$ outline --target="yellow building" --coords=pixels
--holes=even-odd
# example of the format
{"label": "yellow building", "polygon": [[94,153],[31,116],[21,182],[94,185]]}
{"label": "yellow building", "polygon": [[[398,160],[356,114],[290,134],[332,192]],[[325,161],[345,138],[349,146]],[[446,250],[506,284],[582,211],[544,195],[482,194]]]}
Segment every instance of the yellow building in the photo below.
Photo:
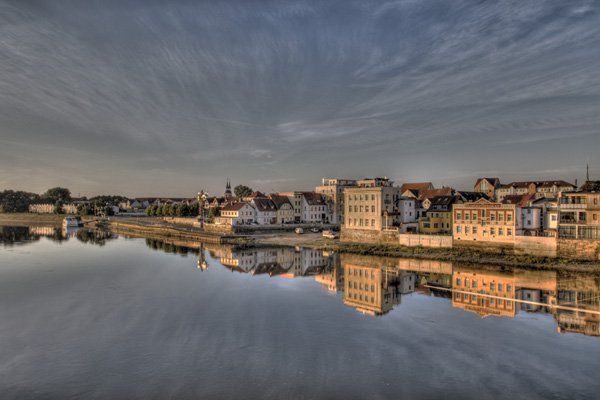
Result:
{"label": "yellow building", "polygon": [[453,205],[453,239],[464,241],[484,241],[500,243],[513,243],[519,227],[518,222],[517,205],[492,202],[485,199],[481,199],[474,202],[469,202]]}
{"label": "yellow building", "polygon": [[372,179],[366,179],[358,181],[358,187],[349,187],[344,190],[344,203],[346,208],[344,215],[344,229],[355,229],[379,231],[390,227],[399,225],[400,217],[398,206],[398,201],[400,197],[400,188],[393,186],[393,182],[385,178],[376,178]]}
{"label": "yellow building", "polygon": [[426,234],[452,234],[452,206],[456,200],[454,196],[437,196],[427,201],[429,206],[425,213],[425,216],[419,219],[419,233]]}

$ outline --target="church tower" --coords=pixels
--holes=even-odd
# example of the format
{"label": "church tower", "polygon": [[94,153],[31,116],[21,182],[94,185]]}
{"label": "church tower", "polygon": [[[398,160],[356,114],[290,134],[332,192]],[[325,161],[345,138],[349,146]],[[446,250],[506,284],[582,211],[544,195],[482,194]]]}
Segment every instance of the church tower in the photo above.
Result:
{"label": "church tower", "polygon": [[227,199],[227,197],[232,197],[233,195],[231,189],[231,184],[229,178],[227,178],[226,187],[224,195]]}

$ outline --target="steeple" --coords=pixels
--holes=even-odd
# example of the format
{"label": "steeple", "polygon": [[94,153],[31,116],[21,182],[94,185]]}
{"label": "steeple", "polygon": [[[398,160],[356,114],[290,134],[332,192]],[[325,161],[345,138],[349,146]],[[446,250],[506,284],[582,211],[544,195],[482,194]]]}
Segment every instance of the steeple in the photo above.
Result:
{"label": "steeple", "polygon": [[229,178],[227,178],[226,185],[226,187],[224,195],[226,197],[232,197],[231,184]]}

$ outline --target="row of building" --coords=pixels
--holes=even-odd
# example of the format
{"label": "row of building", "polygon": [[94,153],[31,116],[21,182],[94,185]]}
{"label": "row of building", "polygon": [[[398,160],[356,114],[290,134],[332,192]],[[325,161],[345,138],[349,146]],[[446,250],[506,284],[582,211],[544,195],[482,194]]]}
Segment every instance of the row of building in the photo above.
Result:
{"label": "row of building", "polygon": [[600,181],[588,181],[580,187],[561,181],[514,182],[502,186],[497,178],[482,178],[477,180],[473,191],[459,191],[447,187],[435,189],[430,182],[405,184],[400,186],[394,186],[392,181],[385,178],[359,180],[357,186],[345,188],[342,208],[344,215],[343,229],[352,230],[415,232],[425,234],[448,234],[458,240],[509,241],[516,236],[547,236],[574,239],[600,239]]}

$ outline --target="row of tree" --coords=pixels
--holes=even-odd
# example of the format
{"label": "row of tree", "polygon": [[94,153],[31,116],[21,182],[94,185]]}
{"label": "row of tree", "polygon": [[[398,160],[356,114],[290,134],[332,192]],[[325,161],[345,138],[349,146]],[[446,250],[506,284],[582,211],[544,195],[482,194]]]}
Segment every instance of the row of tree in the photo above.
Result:
{"label": "row of tree", "polygon": [[196,202],[190,205],[183,203],[181,204],[171,204],[155,205],[155,204],[148,206],[145,213],[149,216],[161,216],[184,217],[193,217],[198,216],[198,206]]}
{"label": "row of tree", "polygon": [[68,189],[57,187],[49,189],[41,195],[39,194],[22,191],[5,190],[0,193],[0,212],[7,213],[12,213],[27,212],[31,204],[40,203],[47,203],[55,205],[59,204],[63,204],[71,201],[71,193]]}

